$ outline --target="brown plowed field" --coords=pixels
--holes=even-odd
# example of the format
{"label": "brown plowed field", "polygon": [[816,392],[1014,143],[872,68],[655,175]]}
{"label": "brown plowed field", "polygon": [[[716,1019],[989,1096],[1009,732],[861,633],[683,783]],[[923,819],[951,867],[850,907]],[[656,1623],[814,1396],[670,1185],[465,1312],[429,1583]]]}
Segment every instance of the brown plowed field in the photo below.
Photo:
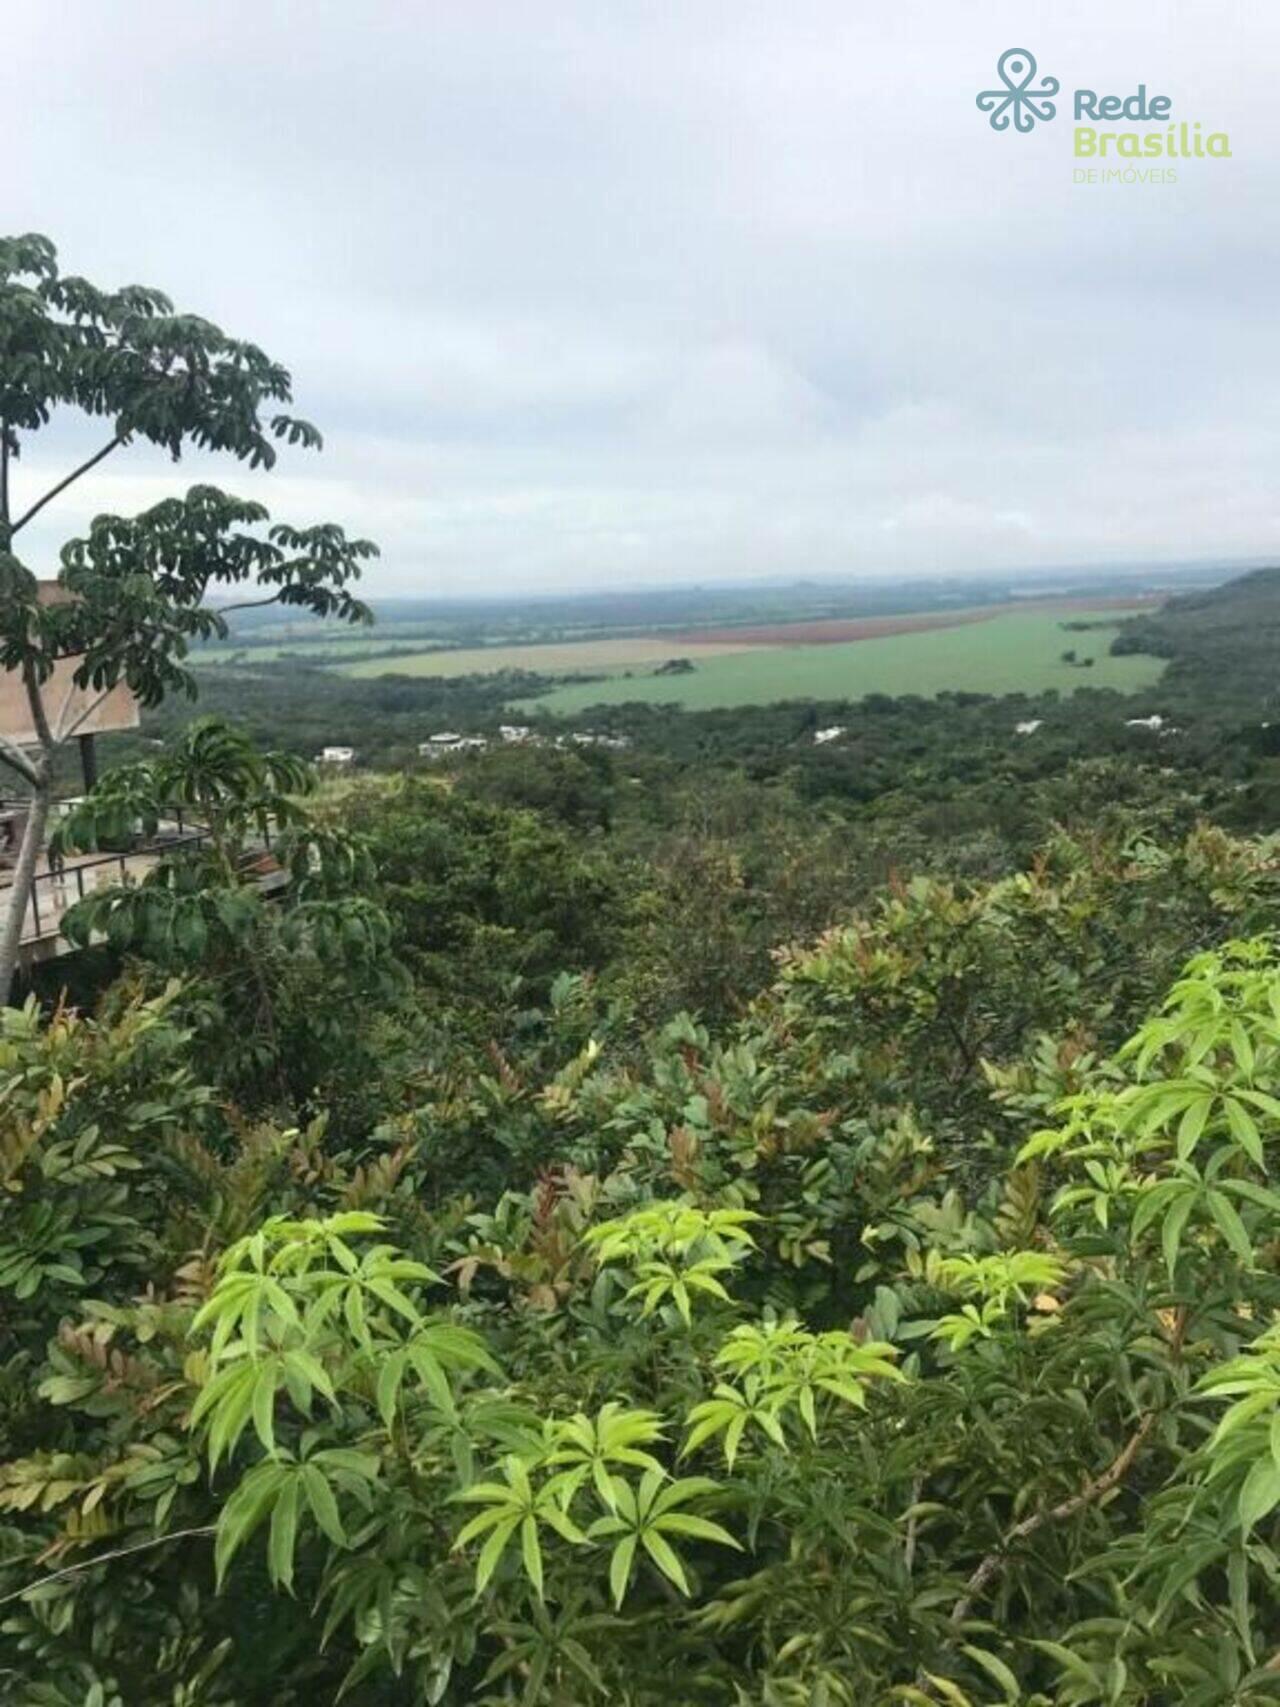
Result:
{"label": "brown plowed field", "polygon": [[836,644],[981,622],[1016,611],[1134,610],[1160,604],[1166,595],[1148,594],[1119,597],[1020,600],[1004,604],[954,610],[857,619],[835,619],[696,630],[668,637],[669,646],[701,644],[759,646]]}

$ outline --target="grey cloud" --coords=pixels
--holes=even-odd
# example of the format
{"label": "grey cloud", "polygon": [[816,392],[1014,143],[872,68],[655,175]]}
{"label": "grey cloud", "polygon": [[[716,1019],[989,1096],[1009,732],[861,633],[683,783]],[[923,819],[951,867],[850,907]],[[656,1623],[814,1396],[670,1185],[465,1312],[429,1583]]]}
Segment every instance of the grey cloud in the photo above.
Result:
{"label": "grey cloud", "polygon": [[[292,516],[330,515],[385,546],[371,589],[396,594],[766,575],[887,575],[1089,561],[1267,553],[1275,536],[1277,223],[1280,119],[1271,96],[1280,14],[1195,0],[1157,23],[1147,0],[1080,0],[1070,10],[982,0],[961,8],[910,0],[891,9],[831,0],[621,4],[619,0],[254,3],[175,8],[153,0],[50,0],[10,17],[0,96],[11,119],[6,224],[53,234],[68,265],[102,279],[145,278],[291,364],[301,404],[326,430],[324,456],[288,455],[269,481],[199,459],[182,471],[140,452],[109,464],[32,539],[45,554],[95,510],[145,503],[179,479],[216,477]],[[1231,130],[1234,160],[1187,163],[1176,186],[1093,188],[1072,184],[1067,114],[1028,137],[994,136],[973,106],[1001,50],[1026,44],[1065,84],[1169,92],[1177,113]],[[61,429],[24,471],[35,485],[82,441]]]}

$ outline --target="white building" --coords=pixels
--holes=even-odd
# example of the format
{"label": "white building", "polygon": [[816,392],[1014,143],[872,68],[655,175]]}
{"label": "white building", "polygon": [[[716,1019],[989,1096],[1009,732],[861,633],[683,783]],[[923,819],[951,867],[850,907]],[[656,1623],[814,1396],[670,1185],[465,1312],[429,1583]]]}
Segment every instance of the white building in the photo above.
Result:
{"label": "white building", "polygon": [[818,730],[814,730],[813,741],[815,745],[826,745],[836,740],[846,732],[846,726],[831,726]]}
{"label": "white building", "polygon": [[1018,722],[1015,726],[1015,733],[1021,736],[1027,736],[1034,735],[1042,725],[1043,719],[1032,719]]}
{"label": "white building", "polygon": [[507,744],[520,744],[527,743],[531,736],[531,730],[529,726],[521,726],[501,725],[499,729],[499,735],[502,741]]}
{"label": "white building", "polygon": [[1161,730],[1165,720],[1160,714],[1154,714],[1146,718],[1126,719],[1126,726],[1131,728],[1142,729],[1152,732],[1157,732]]}
{"label": "white building", "polygon": [[614,736],[588,731],[572,732],[569,738],[573,744],[586,747],[592,746],[615,750],[624,750],[630,746],[630,738],[623,736]]}
{"label": "white building", "polygon": [[343,746],[325,746],[318,756],[316,762],[322,764],[336,766],[348,766],[353,763],[355,756],[354,748]]}
{"label": "white building", "polygon": [[432,735],[418,746],[418,756],[432,760],[441,760],[470,751],[484,750],[488,743],[483,736],[465,736],[457,732],[445,731]]}

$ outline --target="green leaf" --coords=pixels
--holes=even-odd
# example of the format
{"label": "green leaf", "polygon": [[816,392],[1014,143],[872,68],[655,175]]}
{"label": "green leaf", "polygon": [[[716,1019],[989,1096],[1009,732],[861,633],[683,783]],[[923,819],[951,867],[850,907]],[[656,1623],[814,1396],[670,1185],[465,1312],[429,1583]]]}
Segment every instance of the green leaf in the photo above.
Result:
{"label": "green leaf", "polygon": [[615,1606],[620,1609],[625,1598],[638,1538],[633,1530],[626,1535],[616,1544],[611,1557],[609,1575]]}
{"label": "green leaf", "polygon": [[1253,1268],[1254,1252],[1249,1237],[1237,1212],[1227,1196],[1221,1191],[1214,1189],[1207,1192],[1206,1199],[1212,1217],[1235,1255],[1246,1268]]}
{"label": "green leaf", "polygon": [[486,1587],[508,1543],[521,1521],[519,1515],[502,1517],[482,1549],[478,1560],[475,1581],[475,1591],[478,1596]]}
{"label": "green leaf", "polygon": [[522,1521],[520,1534],[522,1559],[525,1571],[540,1599],[543,1594],[543,1564],[536,1519],[532,1516],[526,1516]]}
{"label": "green leaf", "polygon": [[436,1407],[447,1416],[453,1416],[455,1408],[451,1389],[443,1368],[435,1356],[425,1346],[410,1343],[407,1355],[421,1384]]}
{"label": "green leaf", "polygon": [[1172,1200],[1176,1198],[1187,1188],[1182,1180],[1171,1180],[1144,1187],[1137,1199],[1131,1222],[1131,1228],[1135,1237],[1141,1234]]}
{"label": "green leaf", "polygon": [[1230,1096],[1225,1096],[1223,1101],[1228,1124],[1233,1138],[1260,1170],[1266,1171],[1262,1141],[1256,1124],[1241,1102]]}
{"label": "green leaf", "polygon": [[268,1565],[273,1582],[291,1592],[298,1517],[300,1486],[296,1476],[290,1476],[283,1486],[272,1513],[268,1550]]}
{"label": "green leaf", "polygon": [[394,1419],[400,1389],[405,1368],[407,1354],[403,1350],[387,1354],[380,1366],[376,1386],[376,1404],[384,1425],[390,1430]]}
{"label": "green leaf", "polygon": [[1207,1091],[1188,1104],[1180,1122],[1177,1135],[1176,1152],[1179,1160],[1184,1161],[1193,1153],[1203,1134],[1214,1100],[1212,1092]]}
{"label": "green leaf", "polygon": [[335,1498],[322,1472],[314,1464],[304,1464],[301,1471],[302,1481],[308,1504],[319,1526],[332,1542],[344,1549],[349,1544],[341,1522]]}
{"label": "green leaf", "polygon": [[[460,1549],[485,1532],[507,1521],[512,1515],[512,1509],[509,1504],[495,1506],[478,1514],[467,1522],[454,1538],[453,1545],[455,1549]],[[520,1521],[518,1512],[512,1521]]]}
{"label": "green leaf", "polygon": [[245,1477],[228,1499],[219,1516],[215,1544],[215,1580],[220,1589],[232,1558],[266,1516],[287,1472],[275,1464],[260,1465]]}
{"label": "green leaf", "polygon": [[1171,1278],[1175,1271],[1182,1233],[1195,1202],[1195,1192],[1189,1188],[1184,1195],[1173,1203],[1165,1217],[1162,1229],[1162,1249],[1167,1269]]}
{"label": "green leaf", "polygon": [[925,1675],[937,1693],[954,1707],[974,1707],[971,1698],[952,1681],[936,1673],[926,1672]]}
{"label": "green leaf", "polygon": [[[252,1364],[246,1363],[225,1371],[226,1381],[212,1401],[213,1415],[208,1441],[211,1468],[215,1468],[225,1451],[228,1456],[232,1453],[249,1419],[254,1399],[257,1372]],[[215,1387],[222,1378],[218,1377],[211,1386]]]}
{"label": "green leaf", "polygon": [[1005,1662],[987,1650],[968,1644],[962,1644],[961,1651],[988,1674],[1005,1693],[1007,1702],[1013,1707],[1021,1698],[1022,1690],[1015,1675]]}
{"label": "green leaf", "polygon": [[285,1353],[283,1361],[286,1368],[300,1377],[332,1403],[337,1401],[332,1383],[324,1368],[313,1354],[300,1346]]}
{"label": "green leaf", "polygon": [[681,1561],[672,1548],[654,1528],[646,1528],[640,1532],[641,1543],[659,1569],[687,1597],[690,1592]]}
{"label": "green leaf", "polygon": [[268,1455],[275,1455],[274,1418],[278,1371],[274,1360],[260,1366],[253,1390],[252,1406],[255,1431]]}
{"label": "green leaf", "polygon": [[1254,1463],[1241,1489],[1238,1504],[1238,1518],[1247,1533],[1280,1502],[1280,1467],[1270,1455]]}
{"label": "green leaf", "polygon": [[1095,1692],[1099,1685],[1098,1673],[1082,1657],[1069,1648],[1057,1642],[1044,1639],[1028,1639],[1028,1645],[1043,1652],[1056,1661],[1063,1670]]}
{"label": "green leaf", "polygon": [[741,1551],[741,1544],[722,1526],[708,1519],[682,1512],[670,1512],[662,1515],[656,1522],[662,1531],[712,1541]]}

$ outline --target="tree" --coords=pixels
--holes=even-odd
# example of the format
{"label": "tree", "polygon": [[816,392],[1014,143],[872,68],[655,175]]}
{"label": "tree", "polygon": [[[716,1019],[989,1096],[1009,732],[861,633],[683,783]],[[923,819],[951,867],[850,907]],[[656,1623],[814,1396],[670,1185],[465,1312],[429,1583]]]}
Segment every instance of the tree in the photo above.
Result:
{"label": "tree", "polygon": [[[377,547],[330,523],[301,527],[270,523],[265,507],[199,484],[132,517],[104,515],[62,549],[56,602],[42,601],[37,577],[13,549],[24,529],[57,497],[112,454],[141,440],[165,448],[177,462],[186,448],[223,451],[254,468],[274,465],[277,440],[316,449],[321,437],[311,424],[271,407],[292,402],[292,376],[253,344],[236,340],[200,317],[177,313],[160,291],[139,285],[108,291],[59,270],[56,248],[46,237],[0,238],[0,666],[21,674],[37,742],[30,750],[0,737],[0,758],[26,782],[32,797],[0,940],[0,1001],[9,995],[32,881],[53,798],[55,758],[111,690],[123,682],[147,708],[176,692],[194,695],[195,680],[183,661],[193,640],[226,636],[230,611],[273,602],[352,622],[371,618],[350,587]],[[26,504],[16,502],[15,468],[29,436],[45,427],[58,407],[106,421],[107,439],[92,455]],[[93,696],[76,709],[64,688],[60,707],[49,689],[58,665],[70,662],[75,688]],[[266,590],[242,604],[209,604],[216,590],[250,583]]]}
{"label": "tree", "polygon": [[[1061,833],[1028,870],[994,883],[895,880],[866,911],[779,955],[776,981],[730,1021],[673,1020],[654,1035],[573,979],[555,980],[543,1019],[494,1007],[490,1050],[424,1025],[367,1100],[368,1120],[325,1121],[329,1087],[367,1074],[349,1039],[361,1002],[329,1047],[336,1069],[301,1117],[268,1083],[248,1104],[231,1090],[191,986],[224,966],[241,980],[226,1006],[246,1035],[254,1028],[234,874],[261,815],[317,839],[262,923],[308,918],[350,884],[324,806],[308,827],[292,763],[196,720],[171,754],[112,770],[63,830],[84,845],[177,799],[201,807],[215,845],[176,854],[171,872],[103,901],[98,931],[134,946],[91,1017],[29,1004],[0,1014],[0,1692],[15,1707],[297,1707],[308,1701],[530,1707],[734,1702],[736,1707],[1087,1707],[1274,1707],[1279,1673],[1280,1338],[1275,1329],[1280,1153],[1280,952],[1275,841],[1238,842],[1204,827],[1179,847],[1151,839],[1144,815],[1074,842]],[[483,809],[425,782],[384,820],[394,929],[414,917],[413,870],[444,871],[423,909],[447,908],[459,991],[478,959],[466,926],[488,882]],[[316,954],[304,971],[309,1004],[333,1002],[335,973]],[[492,814],[500,871],[522,815]],[[437,844],[428,794],[454,804]]]}
{"label": "tree", "polygon": [[164,753],[140,762],[116,766],[61,820],[50,849],[88,851],[119,843],[136,827],[153,836],[166,812],[183,809],[205,827],[201,841],[167,848],[140,881],[93,890],[63,914],[61,934],[76,947],[101,939],[132,961],[128,985],[163,991],[172,977],[184,980],[175,1011],[192,1029],[206,1074],[252,1113],[265,1102],[293,1111],[308,1101],[322,1082],[334,1101],[349,1079],[365,1077],[358,1055],[362,1013],[392,1005],[398,974],[388,952],[389,921],[369,895],[373,865],[362,838],[321,822],[304,798],[316,787],[314,770],[295,756],[258,750],[245,733],[214,718],[193,718]]}

